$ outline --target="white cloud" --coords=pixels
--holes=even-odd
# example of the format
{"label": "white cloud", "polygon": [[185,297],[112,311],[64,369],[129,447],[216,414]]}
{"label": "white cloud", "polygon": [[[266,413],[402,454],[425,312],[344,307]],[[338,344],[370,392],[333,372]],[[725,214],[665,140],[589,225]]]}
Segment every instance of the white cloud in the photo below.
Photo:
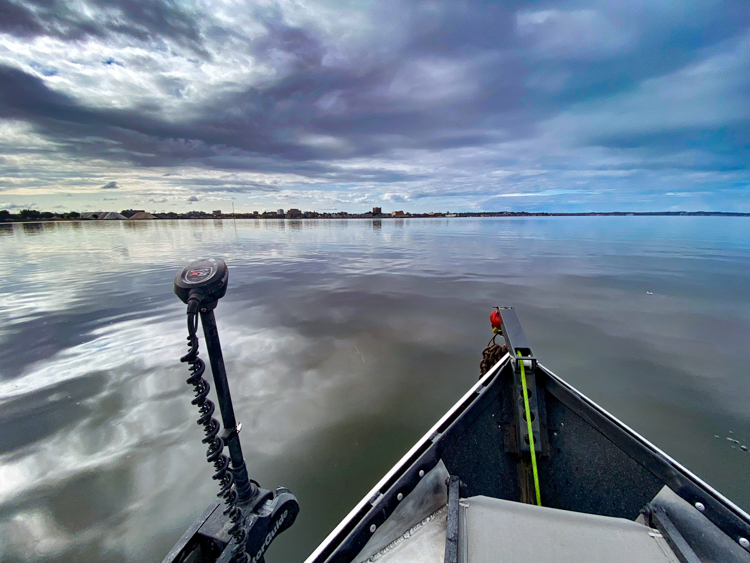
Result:
{"label": "white cloud", "polygon": [[628,50],[634,43],[634,34],[621,23],[616,24],[604,14],[596,10],[584,9],[571,11],[552,10],[532,11],[519,11],[516,16],[516,30],[520,37],[529,42],[530,47],[536,56],[553,59],[579,59],[592,60],[604,58]]}
{"label": "white cloud", "polygon": [[408,194],[398,193],[386,192],[382,197],[383,201],[394,202],[404,202],[409,200],[410,198]]}

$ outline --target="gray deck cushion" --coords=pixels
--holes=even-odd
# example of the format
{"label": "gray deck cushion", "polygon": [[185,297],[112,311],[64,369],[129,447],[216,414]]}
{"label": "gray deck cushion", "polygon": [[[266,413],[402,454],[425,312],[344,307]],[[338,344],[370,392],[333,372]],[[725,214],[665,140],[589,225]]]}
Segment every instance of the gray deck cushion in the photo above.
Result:
{"label": "gray deck cushion", "polygon": [[467,563],[680,563],[659,532],[638,523],[623,519],[567,511],[507,501],[481,496],[461,500],[461,523],[459,541],[459,562]]}

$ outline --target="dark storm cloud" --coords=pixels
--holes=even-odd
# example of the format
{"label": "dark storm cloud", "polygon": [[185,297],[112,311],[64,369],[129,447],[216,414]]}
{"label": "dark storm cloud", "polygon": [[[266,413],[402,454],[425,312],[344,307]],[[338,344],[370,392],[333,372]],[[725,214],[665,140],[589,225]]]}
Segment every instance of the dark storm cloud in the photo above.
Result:
{"label": "dark storm cloud", "polygon": [[23,6],[7,0],[0,0],[0,31],[20,36],[35,35],[42,33],[43,28],[31,10]]}
{"label": "dark storm cloud", "polygon": [[[750,119],[739,119],[722,127],[710,130],[703,127],[682,127],[667,131],[628,133],[617,133],[593,139],[595,143],[612,148],[636,149],[640,147],[648,147],[652,155],[673,153],[677,147],[682,150],[699,149],[703,147],[710,146],[715,159],[714,163],[719,162],[723,170],[744,169],[748,168],[747,151],[737,152],[738,147],[750,148]],[[693,162],[691,169],[713,168],[708,163]],[[668,164],[659,165],[657,161],[649,167],[653,169],[668,168]]]}
{"label": "dark storm cloud", "polygon": [[[49,35],[79,41],[86,37],[119,35],[156,46],[168,41],[209,57],[211,40],[240,41],[256,64],[275,69],[274,75],[249,84],[235,83],[217,89],[209,100],[196,103],[187,117],[167,117],[157,106],[110,109],[59,93],[44,79],[11,66],[0,66],[0,117],[23,120],[71,154],[110,159],[146,167],[200,166],[213,169],[292,174],[333,183],[361,182],[386,183],[439,181],[441,177],[396,166],[408,160],[409,151],[439,152],[444,150],[489,147],[546,138],[554,125],[554,147],[624,151],[640,162],[588,161],[591,169],[615,169],[628,166],[653,170],[675,166],[672,156],[696,149],[706,154],[685,160],[678,166],[694,170],[746,169],[749,130],[747,114],[691,121],[690,112],[705,113],[706,93],[680,97],[680,119],[662,119],[658,107],[649,118],[649,98],[659,105],[658,83],[649,96],[640,93],[647,85],[733,49],[740,53],[750,20],[746,2],[635,5],[564,3],[541,5],[517,2],[493,3],[382,3],[368,15],[374,33],[361,33],[366,44],[342,52],[340,41],[314,26],[290,26],[280,8],[254,14],[254,23],[264,31],[248,37],[226,22],[220,26],[210,14],[192,14],[181,3],[89,0],[85,13],[56,0],[38,0],[21,4],[0,0],[0,31],[26,37]],[[742,59],[729,71],[710,74],[728,104],[746,101],[749,61]],[[546,169],[561,170],[575,166],[557,149],[532,155]],[[520,163],[518,155],[495,152],[474,160],[488,169]],[[614,123],[629,95],[639,97],[643,110],[628,122]],[[226,182],[224,191],[275,191],[279,186]],[[413,192],[412,199],[462,193],[448,187]],[[186,85],[166,74],[160,84],[178,97]],[[348,160],[378,158],[395,166],[344,166]],[[496,181],[473,187],[473,191],[494,193]],[[104,64],[128,67],[116,57],[107,57]],[[195,186],[206,191],[220,188],[206,183]],[[736,92],[720,84],[733,79]],[[451,177],[463,172],[441,171]]]}
{"label": "dark storm cloud", "polygon": [[77,4],[56,0],[27,0],[20,2],[0,0],[0,31],[20,37],[47,35],[77,42],[90,37],[103,37],[113,34],[128,36],[142,41],[163,40],[168,39],[205,55],[201,43],[200,28],[193,15],[188,14],[178,2],[167,0],[151,0],[144,2],[133,0],[91,0]]}
{"label": "dark storm cloud", "polygon": [[[124,148],[132,150],[134,154],[123,155],[140,164],[175,164],[183,160],[208,159],[224,146],[272,154],[286,149],[290,157],[311,158],[312,154],[303,154],[292,145],[287,146],[274,140],[274,131],[246,121],[238,125],[237,120],[218,115],[212,118],[200,118],[192,122],[177,122],[151,117],[137,110],[113,110],[88,107],[70,97],[50,89],[43,80],[16,68],[0,65],[0,117],[25,120],[33,124],[43,133],[73,147],[94,154],[113,156]],[[118,147],[77,145],[78,140],[86,135],[115,141]],[[258,119],[269,125],[270,121],[259,114]]]}
{"label": "dark storm cloud", "polygon": [[[340,155],[334,150],[313,149],[284,139],[286,128],[274,126],[273,119],[247,110],[245,120],[240,121],[219,115],[210,120],[204,117],[192,122],[169,122],[128,110],[110,110],[86,107],[69,97],[51,90],[41,79],[15,68],[0,66],[0,117],[25,120],[33,124],[42,133],[56,140],[73,153],[115,159],[122,159],[143,166],[175,166],[185,164],[202,164],[228,169],[250,169],[263,172],[286,171],[308,176],[317,176],[343,182],[366,179],[381,182],[391,182],[415,177],[403,173],[364,167],[353,172],[316,160]],[[272,97],[253,92],[241,96],[256,101],[261,106],[278,102]],[[83,138],[89,139],[97,137],[115,142],[102,143],[78,142]],[[239,158],[232,149],[242,149]],[[247,122],[253,118],[257,123]]]}
{"label": "dark storm cloud", "polygon": [[270,17],[259,17],[258,21],[263,23],[267,33],[259,39],[253,42],[253,51],[258,57],[267,61],[271,59],[275,53],[282,52],[292,57],[299,68],[319,68],[322,64],[323,58],[326,53],[325,45],[307,30],[290,26],[285,24],[280,14],[275,13]]}

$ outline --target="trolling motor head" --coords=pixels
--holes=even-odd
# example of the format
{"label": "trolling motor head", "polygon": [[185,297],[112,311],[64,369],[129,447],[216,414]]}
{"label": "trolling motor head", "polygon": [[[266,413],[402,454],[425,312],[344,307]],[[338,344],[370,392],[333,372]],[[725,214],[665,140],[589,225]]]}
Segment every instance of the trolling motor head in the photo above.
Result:
{"label": "trolling motor head", "polygon": [[174,279],[174,293],[185,303],[191,306],[190,301],[194,301],[196,310],[199,305],[203,308],[213,309],[219,299],[225,295],[228,283],[228,269],[224,260],[212,258],[202,258],[191,263],[182,269]]}

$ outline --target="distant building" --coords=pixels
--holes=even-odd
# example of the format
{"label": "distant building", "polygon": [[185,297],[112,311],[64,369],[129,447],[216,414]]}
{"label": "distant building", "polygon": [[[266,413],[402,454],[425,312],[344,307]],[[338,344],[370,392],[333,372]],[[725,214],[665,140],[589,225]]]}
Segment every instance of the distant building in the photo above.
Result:
{"label": "distant building", "polygon": [[129,218],[139,212],[145,212],[145,210],[127,209],[129,210],[123,210],[122,213],[126,218]]}
{"label": "distant building", "polygon": [[278,209],[277,212],[277,216],[281,218],[283,218],[285,215],[284,209]]}
{"label": "distant building", "polygon": [[382,208],[380,207],[373,207],[372,211],[372,215],[374,216],[378,216],[382,214]]}
{"label": "distant building", "polygon": [[123,220],[127,218],[123,215],[116,212],[85,212],[80,215],[80,219],[106,220]]}
{"label": "distant building", "polygon": [[157,218],[153,215],[144,211],[139,211],[130,217],[131,220],[148,220],[155,219]]}
{"label": "distant building", "polygon": [[214,210],[213,212],[212,210],[212,215],[216,217],[221,216],[222,214],[221,210]]}
{"label": "distant building", "polygon": [[300,218],[302,217],[302,213],[300,209],[298,209],[292,208],[287,211],[286,216],[288,218]]}
{"label": "distant building", "polygon": [[406,214],[403,212],[405,211],[393,211],[390,216],[398,218],[402,218],[406,217]]}

